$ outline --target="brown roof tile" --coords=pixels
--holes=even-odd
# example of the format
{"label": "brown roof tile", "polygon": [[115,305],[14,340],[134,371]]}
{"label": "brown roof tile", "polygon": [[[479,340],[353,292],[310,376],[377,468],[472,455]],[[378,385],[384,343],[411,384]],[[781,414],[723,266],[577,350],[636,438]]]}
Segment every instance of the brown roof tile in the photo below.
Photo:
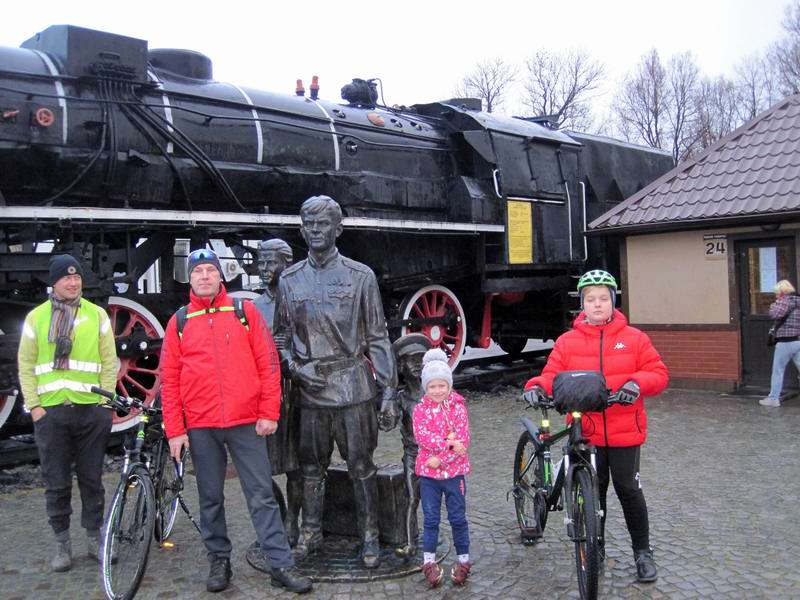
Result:
{"label": "brown roof tile", "polygon": [[785,99],[727,136],[695,158],[684,162],[588,225],[589,231],[653,229],[674,229],[684,223],[708,220],[757,217],[800,212],[800,94]]}

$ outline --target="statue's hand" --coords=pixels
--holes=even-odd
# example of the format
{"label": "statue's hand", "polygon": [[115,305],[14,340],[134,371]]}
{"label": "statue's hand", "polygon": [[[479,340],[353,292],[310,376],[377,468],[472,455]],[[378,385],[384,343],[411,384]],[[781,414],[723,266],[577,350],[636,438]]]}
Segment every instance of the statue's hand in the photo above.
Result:
{"label": "statue's hand", "polygon": [[380,430],[388,432],[395,428],[397,426],[400,416],[399,406],[394,398],[383,398],[378,416],[378,425]]}
{"label": "statue's hand", "polygon": [[324,379],[318,375],[313,362],[304,365],[298,368],[291,369],[293,379],[310,392],[320,391],[325,388],[326,383]]}
{"label": "statue's hand", "polygon": [[276,349],[279,351],[286,349],[286,344],[287,336],[284,334],[273,334],[273,339]]}

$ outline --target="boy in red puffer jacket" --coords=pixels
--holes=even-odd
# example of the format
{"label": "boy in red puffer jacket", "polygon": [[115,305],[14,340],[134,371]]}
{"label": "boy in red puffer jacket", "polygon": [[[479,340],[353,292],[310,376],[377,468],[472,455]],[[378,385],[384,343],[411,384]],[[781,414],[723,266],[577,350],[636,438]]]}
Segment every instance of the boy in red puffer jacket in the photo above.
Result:
{"label": "boy in red puffer jacket", "polygon": [[600,536],[601,556],[605,558],[604,535],[607,489],[611,478],[623,510],[632,545],[639,582],[651,582],[657,580],[657,571],[649,541],[648,513],[639,475],[640,449],[646,438],[647,419],[643,398],[660,394],[668,385],[668,370],[646,334],[628,325],[626,317],[614,308],[617,286],[615,279],[606,271],[592,270],[583,275],[578,282],[582,311],[575,320],[572,329],[559,337],[540,376],[530,379],[525,386],[526,393],[551,395],[553,381],[558,372],[572,370],[598,370],[602,372],[611,391],[626,395],[631,405],[615,404],[601,412],[584,413],[582,419],[584,433],[597,448],[596,461],[602,512]]}

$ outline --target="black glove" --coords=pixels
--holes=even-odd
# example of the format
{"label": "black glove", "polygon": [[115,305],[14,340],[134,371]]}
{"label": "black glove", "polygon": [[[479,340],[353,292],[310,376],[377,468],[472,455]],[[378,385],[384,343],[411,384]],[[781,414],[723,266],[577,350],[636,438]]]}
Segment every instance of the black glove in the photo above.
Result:
{"label": "black glove", "polygon": [[547,398],[546,392],[541,386],[536,385],[529,389],[525,391],[522,396],[522,400],[530,406],[534,407]]}
{"label": "black glove", "polygon": [[635,402],[640,397],[640,387],[635,381],[630,380],[620,387],[616,394],[617,402],[621,404],[629,405]]}

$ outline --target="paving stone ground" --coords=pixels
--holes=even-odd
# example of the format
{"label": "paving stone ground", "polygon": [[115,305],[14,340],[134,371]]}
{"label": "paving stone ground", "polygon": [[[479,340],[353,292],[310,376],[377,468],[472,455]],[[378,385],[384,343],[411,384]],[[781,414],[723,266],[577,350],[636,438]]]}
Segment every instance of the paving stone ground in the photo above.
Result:
{"label": "paving stone ground", "polygon": [[[636,599],[719,599],[800,598],[800,559],[795,548],[800,532],[800,445],[797,434],[800,424],[800,399],[790,399],[779,410],[760,407],[755,398],[671,389],[660,397],[648,400],[649,438],[642,456],[642,480],[650,511],[651,535],[660,574],[656,584],[637,584],[628,539],[618,501],[610,491],[607,531],[608,563],[600,592],[601,598]],[[333,600],[364,598],[437,598],[566,599],[578,597],[573,555],[560,514],[551,514],[544,542],[532,548],[520,544],[512,503],[505,499],[511,483],[512,454],[521,429],[517,419],[525,412],[513,401],[519,392],[509,387],[490,393],[467,392],[473,439],[470,454],[474,471],[468,480],[468,516],[472,541],[473,575],[464,589],[447,586],[429,591],[419,575],[394,580],[351,584],[317,584],[312,597]],[[102,598],[98,565],[80,557],[71,572],[56,575],[48,570],[51,535],[46,521],[42,489],[18,490],[0,495],[0,599],[68,599],[91,600]],[[205,592],[206,558],[198,534],[181,513],[169,549],[152,547],[149,566],[137,598],[288,598],[294,595],[273,590],[262,574],[247,566],[243,554],[254,537],[237,479],[230,479],[226,486],[229,530],[234,544],[233,564],[235,573],[231,588],[216,596]],[[383,434],[375,462],[396,462],[400,452],[399,433]],[[82,550],[82,534],[74,517],[73,544]],[[191,476],[187,496],[192,506],[198,506]],[[111,473],[105,477],[109,498],[117,478]],[[72,504],[78,508],[77,489]]]}

